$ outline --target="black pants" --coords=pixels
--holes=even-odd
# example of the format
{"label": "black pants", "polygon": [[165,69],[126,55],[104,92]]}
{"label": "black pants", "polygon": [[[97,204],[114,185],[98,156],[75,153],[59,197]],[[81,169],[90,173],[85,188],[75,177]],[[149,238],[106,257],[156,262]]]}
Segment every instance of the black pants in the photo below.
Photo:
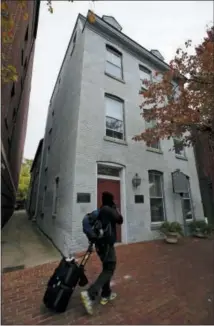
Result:
{"label": "black pants", "polygon": [[96,246],[97,252],[102,263],[102,267],[103,267],[102,271],[94,283],[89,287],[88,292],[91,299],[94,300],[101,290],[101,296],[104,297],[109,297],[111,293],[110,282],[115,270],[116,266],[116,256],[115,249],[113,245],[105,245],[101,246]]}

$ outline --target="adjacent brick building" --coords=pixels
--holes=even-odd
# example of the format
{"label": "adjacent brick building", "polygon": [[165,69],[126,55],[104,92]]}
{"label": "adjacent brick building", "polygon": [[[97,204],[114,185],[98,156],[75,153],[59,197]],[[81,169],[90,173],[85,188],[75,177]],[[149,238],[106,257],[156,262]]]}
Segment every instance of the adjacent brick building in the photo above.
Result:
{"label": "adjacent brick building", "polygon": [[[16,68],[18,75],[18,82],[2,83],[1,88],[1,156],[1,194],[2,220],[2,227],[13,214],[21,164],[25,140],[28,114],[28,110],[31,87],[32,70],[34,57],[35,43],[37,31],[40,1],[25,1],[26,8],[22,8],[20,1],[6,1],[7,9],[3,14],[9,17],[12,16],[14,20],[14,25],[15,37],[10,45],[2,43],[2,52],[8,59],[8,63]],[[23,14],[27,14],[27,19],[23,19]]]}
{"label": "adjacent brick building", "polygon": [[[165,220],[183,222],[204,218],[193,148],[182,149],[178,146],[176,152],[169,151],[173,146],[173,139],[161,141],[151,147],[133,141],[132,137],[148,126],[140,116],[139,106],[142,102],[141,89],[146,87],[144,80],[153,78],[153,72],[157,70],[163,72],[170,68],[157,50],[148,51],[121,32],[122,28],[113,17],[103,16],[103,18],[96,16],[93,24],[85,17],[79,14],[51,97],[45,132],[41,165],[38,204],[35,214],[38,225],[65,255],[69,247],[76,251],[85,248],[87,241],[82,232],[82,217],[100,205],[101,193],[105,190],[111,191],[115,197],[115,201],[124,216],[124,224],[118,231],[119,241],[126,243],[151,240],[159,237],[159,226]],[[172,173],[179,168],[189,179],[189,189],[182,199],[173,192]]]}

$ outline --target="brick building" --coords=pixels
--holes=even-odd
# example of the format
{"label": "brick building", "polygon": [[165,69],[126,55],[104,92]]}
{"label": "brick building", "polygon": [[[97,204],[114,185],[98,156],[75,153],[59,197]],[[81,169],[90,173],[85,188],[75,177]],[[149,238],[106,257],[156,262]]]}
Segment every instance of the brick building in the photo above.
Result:
{"label": "brick building", "polygon": [[[163,220],[177,221],[183,224],[194,219],[203,219],[203,211],[193,148],[181,149],[179,143],[175,152],[169,151],[173,146],[173,140],[164,140],[147,147],[143,142],[136,143],[131,138],[148,126],[140,116],[139,106],[143,100],[139,90],[146,87],[143,80],[153,78],[154,71],[165,71],[169,68],[158,50],[147,50],[122,33],[122,27],[112,16],[97,17],[92,25],[85,16],[79,15],[76,22],[51,98],[49,107],[41,159],[40,179],[37,209],[35,213],[37,224],[53,241],[64,255],[68,249],[79,250],[86,246],[87,241],[82,232],[82,217],[100,205],[101,195],[105,189],[114,193],[116,203],[124,217],[124,224],[118,231],[119,241],[125,243],[152,240],[160,237],[159,228]],[[189,186],[182,199],[173,192],[172,173],[179,168],[187,177]]]}
{"label": "brick building", "polygon": [[[14,38],[11,44],[2,43],[2,52],[7,59],[7,65],[11,65],[16,68],[18,75],[18,80],[15,82],[2,82],[1,91],[2,96],[1,101],[1,197],[2,219],[2,228],[13,214],[21,164],[25,140],[28,114],[28,110],[31,87],[32,70],[33,64],[38,22],[40,1],[36,1],[25,1],[26,8],[22,8],[21,2],[17,1],[5,1],[7,8],[3,14],[7,17],[13,17],[14,23]],[[23,19],[23,15],[27,13],[27,19]]]}
{"label": "brick building", "polygon": [[39,175],[41,164],[41,160],[43,144],[43,139],[41,139],[38,146],[32,165],[30,173],[31,173],[31,178],[29,188],[27,203],[26,209],[28,213],[29,219],[34,219],[35,217],[36,208],[38,195],[37,196],[38,191],[39,181]]}

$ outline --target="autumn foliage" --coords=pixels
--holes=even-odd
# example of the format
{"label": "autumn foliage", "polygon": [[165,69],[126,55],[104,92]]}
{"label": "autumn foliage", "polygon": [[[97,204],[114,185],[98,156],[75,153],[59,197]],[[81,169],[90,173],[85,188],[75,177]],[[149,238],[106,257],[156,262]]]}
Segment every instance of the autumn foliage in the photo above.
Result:
{"label": "autumn foliage", "polygon": [[196,134],[205,133],[212,143],[214,139],[214,26],[207,30],[207,35],[202,43],[194,49],[194,55],[187,52],[192,48],[190,40],[185,43],[185,51],[180,48],[176,51],[175,57],[170,63],[169,68],[165,73],[157,72],[154,74],[153,82],[146,81],[148,89],[142,92],[142,102],[141,109],[143,118],[148,122],[155,121],[154,128],[148,128],[139,135],[134,136],[135,141],[144,141],[151,144],[160,139],[175,137],[182,137],[183,145],[188,146],[194,143]]}

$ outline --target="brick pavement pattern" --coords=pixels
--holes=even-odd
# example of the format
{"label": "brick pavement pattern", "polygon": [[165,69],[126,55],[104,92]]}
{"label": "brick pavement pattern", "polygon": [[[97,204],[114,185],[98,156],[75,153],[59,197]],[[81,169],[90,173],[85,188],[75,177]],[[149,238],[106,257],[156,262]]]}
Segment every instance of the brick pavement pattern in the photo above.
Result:
{"label": "brick pavement pattern", "polygon": [[[79,298],[80,289],[78,287],[70,301],[67,311],[62,314],[55,314],[46,310],[42,303],[42,301],[47,281],[58,263],[51,263],[13,272],[2,274],[2,325],[23,324],[51,325],[58,324],[89,324],[93,325],[98,324],[192,324],[214,324],[214,241],[210,239],[182,239],[179,244],[175,245],[166,244],[161,241],[117,246],[118,263],[113,286],[119,297],[113,302],[105,306],[96,305],[93,317],[86,315]],[[94,279],[100,270],[100,264],[95,254],[93,254],[87,266],[87,274],[90,280]]]}

